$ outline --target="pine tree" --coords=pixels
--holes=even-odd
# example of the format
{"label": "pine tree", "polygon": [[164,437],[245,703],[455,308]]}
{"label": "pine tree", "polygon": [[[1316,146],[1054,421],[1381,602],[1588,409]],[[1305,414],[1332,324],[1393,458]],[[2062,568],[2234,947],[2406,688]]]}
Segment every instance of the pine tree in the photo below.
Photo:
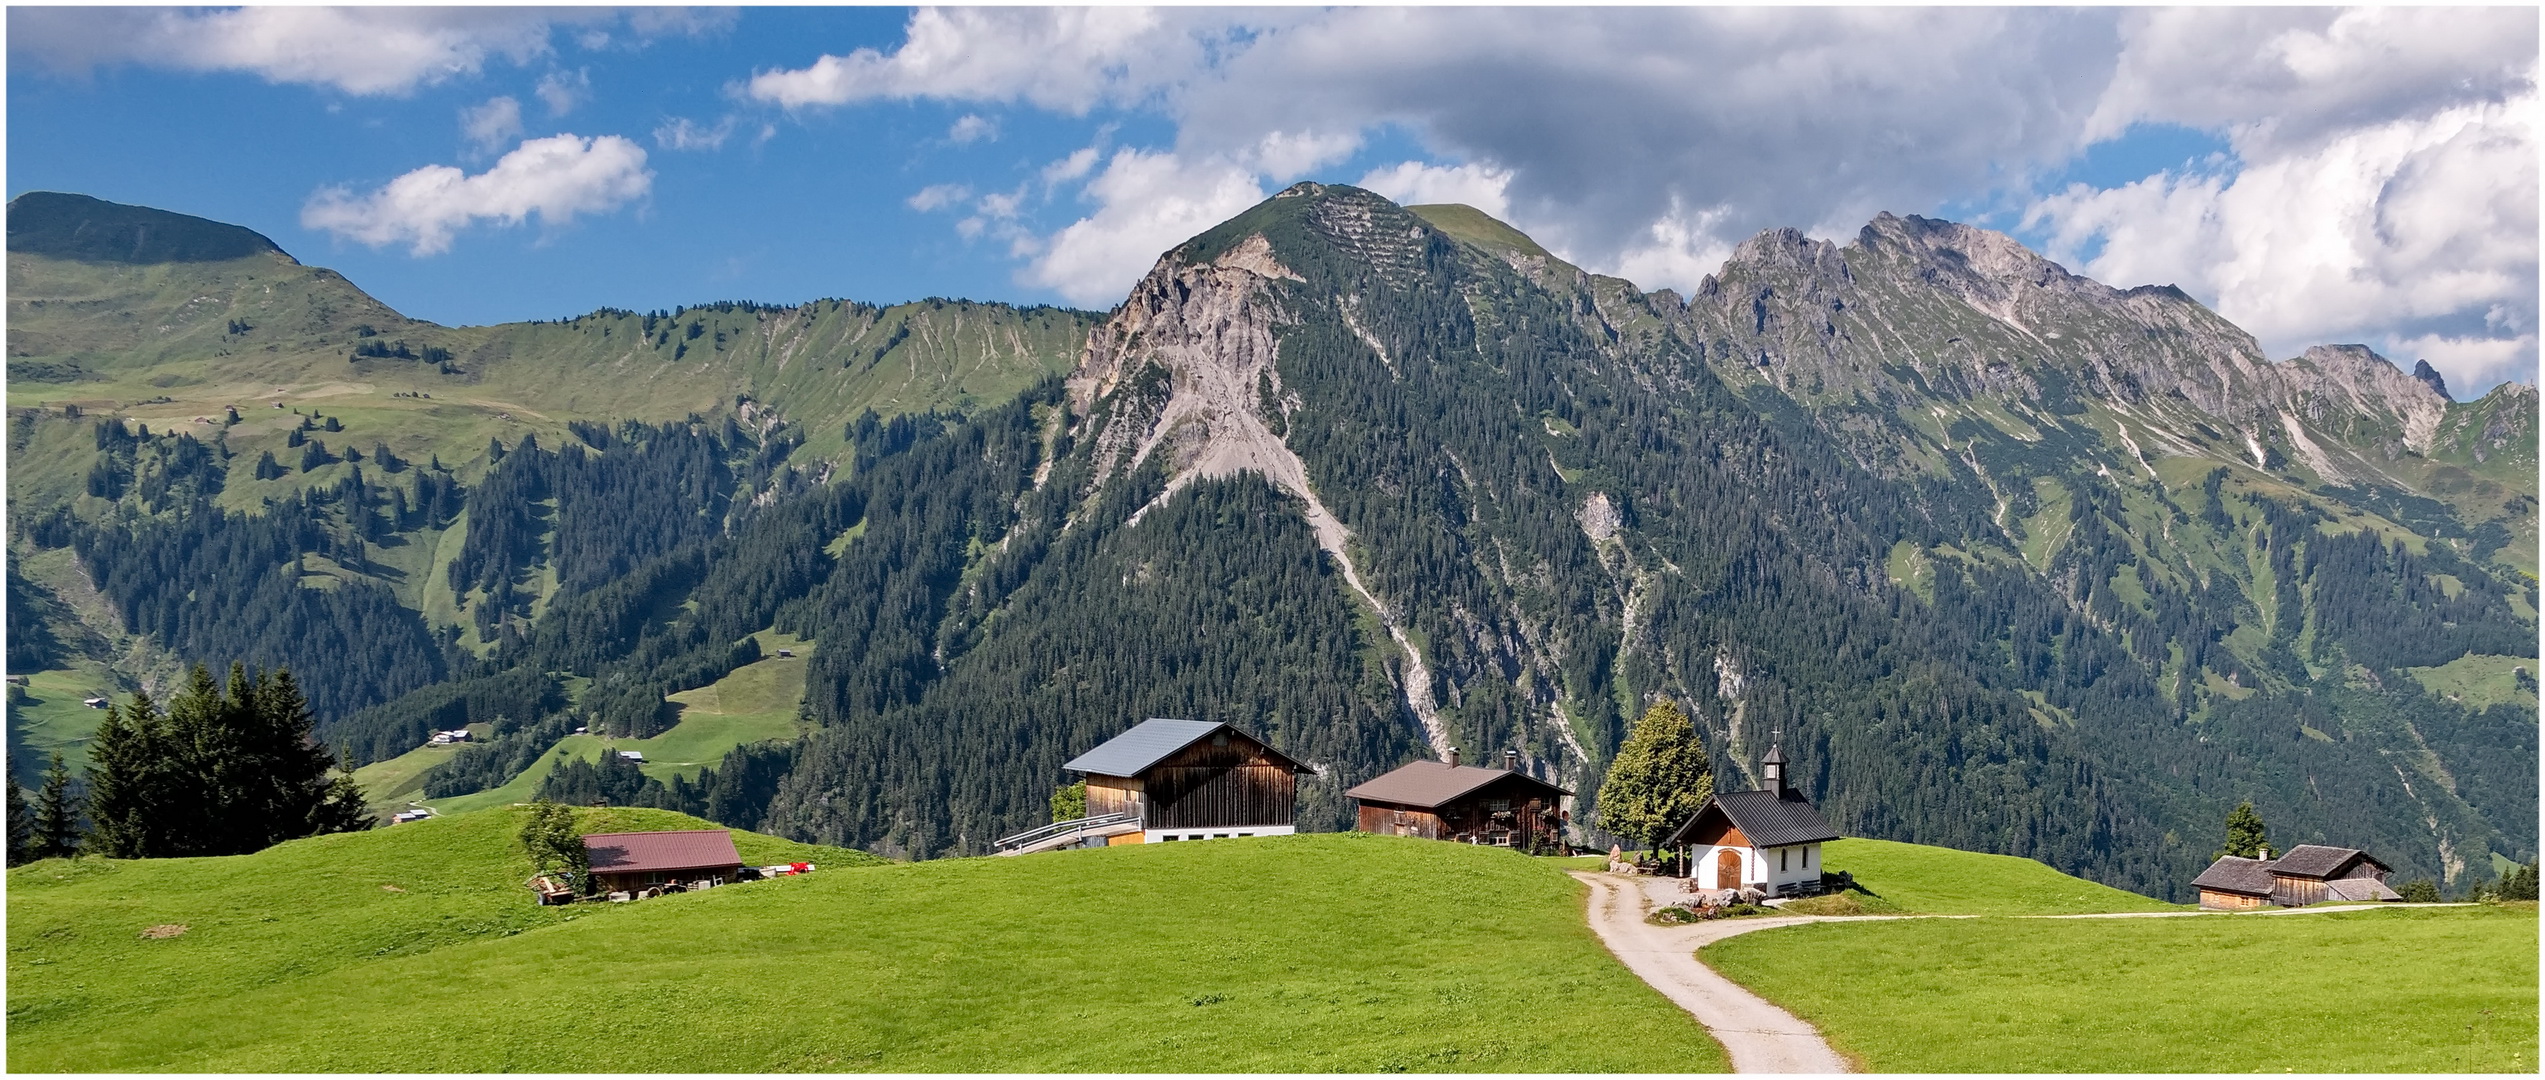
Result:
{"label": "pine tree", "polygon": [[1691,817],[1711,797],[1713,784],[1708,758],[1691,722],[1674,701],[1663,700],[1650,707],[1620,748],[1598,793],[1600,823],[1606,831],[1656,852],[1668,831]]}
{"label": "pine tree", "polygon": [[2228,814],[2225,823],[2225,843],[2212,859],[2230,856],[2256,858],[2267,843],[2267,831],[2265,823],[2250,800],[2245,800]]}
{"label": "pine tree", "polygon": [[170,812],[163,802],[166,764],[173,756],[168,750],[165,722],[147,692],[137,692],[129,703],[110,707],[91,742],[88,781],[89,848],[111,858],[138,858],[157,853],[162,844],[157,829]]}
{"label": "pine tree", "polygon": [[6,866],[16,866],[31,860],[33,830],[32,815],[23,793],[12,772],[7,779],[7,820]]}
{"label": "pine tree", "polygon": [[55,751],[39,792],[34,814],[32,855],[36,858],[70,857],[78,853],[80,837],[80,805],[72,790],[72,780],[62,755]]}

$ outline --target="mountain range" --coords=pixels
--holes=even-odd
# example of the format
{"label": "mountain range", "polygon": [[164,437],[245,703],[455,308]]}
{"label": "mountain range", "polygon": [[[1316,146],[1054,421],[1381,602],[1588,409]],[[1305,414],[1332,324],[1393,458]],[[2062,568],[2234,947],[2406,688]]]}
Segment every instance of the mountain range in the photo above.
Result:
{"label": "mountain range", "polygon": [[[459,329],[412,321],[246,229],[75,196],[29,193],[9,205],[10,669],[147,686],[186,662],[288,664],[305,676],[325,734],[358,763],[395,759],[453,720],[483,723],[495,742],[443,766],[426,790],[491,789],[552,760],[573,726],[640,738],[683,722],[665,699],[758,662],[765,631],[811,640],[799,738],[740,746],[695,774],[602,776],[627,798],[800,838],[910,856],[970,853],[1039,819],[1065,759],[1147,715],[1236,721],[1316,769],[1301,785],[1304,827],[1348,827],[1343,789],[1416,756],[1509,749],[1576,792],[1591,841],[1603,768],[1647,702],[1670,696],[1696,717],[1723,785],[1744,786],[1770,743],[1843,831],[2027,856],[2122,887],[2173,896],[2214,850],[2225,810],[2252,799],[2276,842],[2367,846],[2403,874],[2461,884],[2536,854],[2537,391],[2509,382],[2471,403],[2357,345],[2270,360],[2252,337],[2173,287],[2108,288],[1982,228],[1883,214],[1846,244],[1763,232],[1686,297],[1583,271],[1472,207],[1397,205],[1359,188],[1301,183],[1167,253],[1110,314],[958,302],[727,304]],[[12,757],[77,742],[72,720],[12,703]]]}

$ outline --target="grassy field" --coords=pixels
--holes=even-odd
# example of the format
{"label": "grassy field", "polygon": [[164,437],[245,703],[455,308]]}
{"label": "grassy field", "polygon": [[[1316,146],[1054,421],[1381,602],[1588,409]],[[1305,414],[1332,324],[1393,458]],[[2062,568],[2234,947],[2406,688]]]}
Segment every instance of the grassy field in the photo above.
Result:
{"label": "grassy field", "polygon": [[422,794],[424,774],[457,754],[459,745],[427,745],[399,756],[363,766],[354,772],[354,779],[363,789],[367,804],[374,808],[404,809],[410,801],[418,800]]}
{"label": "grassy field", "polygon": [[[2405,669],[2430,693],[2478,710],[2497,704],[2509,704],[2534,709],[2539,704],[2534,681],[2540,668],[2536,658],[2470,654],[2444,665]],[[2516,669],[2525,669],[2529,678],[2523,686],[2516,674]]]}
{"label": "grassy field", "polygon": [[2188,910],[2187,906],[2172,904],[2067,875],[2034,860],[1904,843],[1852,838],[1832,842],[1824,846],[1824,859],[1830,872],[1847,871],[1878,902],[1865,905],[1873,911],[1931,914],[2018,915]]}
{"label": "grassy field", "polygon": [[[795,739],[800,733],[797,717],[804,691],[806,669],[815,645],[810,641],[774,631],[762,631],[758,636],[764,659],[737,669],[709,687],[672,694],[668,699],[681,707],[680,720],[674,728],[647,740],[619,740],[616,748],[637,750],[645,755],[644,771],[659,779],[694,778],[701,768],[717,764],[729,749],[751,742]],[[779,657],[780,648],[794,652],[793,657]]]}
{"label": "grassy field", "polygon": [[2513,907],[2377,910],[2322,915],[2070,920],[1993,918],[1827,923],[1757,932],[1710,945],[1699,954],[1708,964],[1817,1025],[1835,1046],[1874,1072],[2535,1072],[2538,1037],[2538,921],[2534,904]]}
{"label": "grassy field", "polygon": [[[860,868],[633,904],[536,909],[517,884],[528,868],[508,848],[515,812],[497,811],[295,844],[247,858],[136,864],[46,862],[11,871],[9,1065],[15,1071],[1390,1071],[1714,1071],[1725,1065],[1719,1048],[1685,1015],[1613,962],[1585,927],[1581,888],[1556,863],[1497,850],[1353,834],[1117,848]],[[748,858],[774,858],[784,842],[740,835]],[[154,941],[144,929],[185,923],[183,936]]]}

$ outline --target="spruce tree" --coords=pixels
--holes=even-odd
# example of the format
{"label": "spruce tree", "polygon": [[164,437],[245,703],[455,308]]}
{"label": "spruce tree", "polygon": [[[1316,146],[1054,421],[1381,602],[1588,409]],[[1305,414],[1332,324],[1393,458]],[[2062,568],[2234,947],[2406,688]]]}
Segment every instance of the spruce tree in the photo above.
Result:
{"label": "spruce tree", "polygon": [[2267,827],[2250,800],[2246,800],[2228,813],[2225,823],[2225,842],[2223,847],[2213,855],[2213,859],[2231,856],[2258,859],[2260,850],[2267,844]]}
{"label": "spruce tree", "polygon": [[1710,762],[1691,722],[1674,701],[1664,700],[1651,706],[1620,748],[1597,795],[1602,829],[1655,852],[1668,831],[1693,815],[1713,794]]}
{"label": "spruce tree", "polygon": [[80,837],[80,805],[72,790],[72,778],[62,755],[58,751],[53,754],[34,811],[32,855],[36,858],[70,857],[78,853]]}
{"label": "spruce tree", "polygon": [[140,858],[167,853],[161,831],[177,810],[168,799],[169,769],[174,759],[164,718],[147,692],[137,692],[127,704],[110,707],[91,744],[88,783],[89,848],[111,858]]}
{"label": "spruce tree", "polygon": [[32,815],[23,793],[12,772],[7,779],[6,862],[8,866],[21,865],[31,859],[33,828]]}

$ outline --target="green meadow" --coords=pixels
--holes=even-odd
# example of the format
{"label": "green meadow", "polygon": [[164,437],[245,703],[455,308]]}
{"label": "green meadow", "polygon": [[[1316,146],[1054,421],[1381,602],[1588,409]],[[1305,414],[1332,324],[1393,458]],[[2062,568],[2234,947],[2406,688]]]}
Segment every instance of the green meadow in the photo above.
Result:
{"label": "green meadow", "polygon": [[1814,1023],[1836,1048],[1870,1072],[2536,1072],[2539,1031],[2538,918],[2533,903],[2493,907],[2368,910],[2324,914],[2097,919],[1978,918],[1830,922],[1761,931],[1708,945],[1699,956],[1717,970]]}
{"label": "green meadow", "polygon": [[[1721,1071],[1725,1058],[1697,1024],[1610,959],[1584,924],[1582,888],[1560,863],[1494,849],[1348,834],[1054,852],[1025,857],[850,866],[872,858],[737,833],[747,859],[811,858],[815,874],[630,904],[537,909],[519,884],[529,867],[511,844],[520,811],[503,809],[294,843],[251,856],[158,862],[48,861],[10,871],[8,1066],[14,1071]],[[677,814],[588,810],[586,825],[678,827]]]}
{"label": "green meadow", "polygon": [[1955,915],[2033,915],[2191,910],[2188,906],[2168,903],[2065,874],[2035,860],[1890,841],[1849,838],[1824,844],[1823,857],[1828,871],[1851,873],[1863,894],[1854,894],[1867,912]]}

